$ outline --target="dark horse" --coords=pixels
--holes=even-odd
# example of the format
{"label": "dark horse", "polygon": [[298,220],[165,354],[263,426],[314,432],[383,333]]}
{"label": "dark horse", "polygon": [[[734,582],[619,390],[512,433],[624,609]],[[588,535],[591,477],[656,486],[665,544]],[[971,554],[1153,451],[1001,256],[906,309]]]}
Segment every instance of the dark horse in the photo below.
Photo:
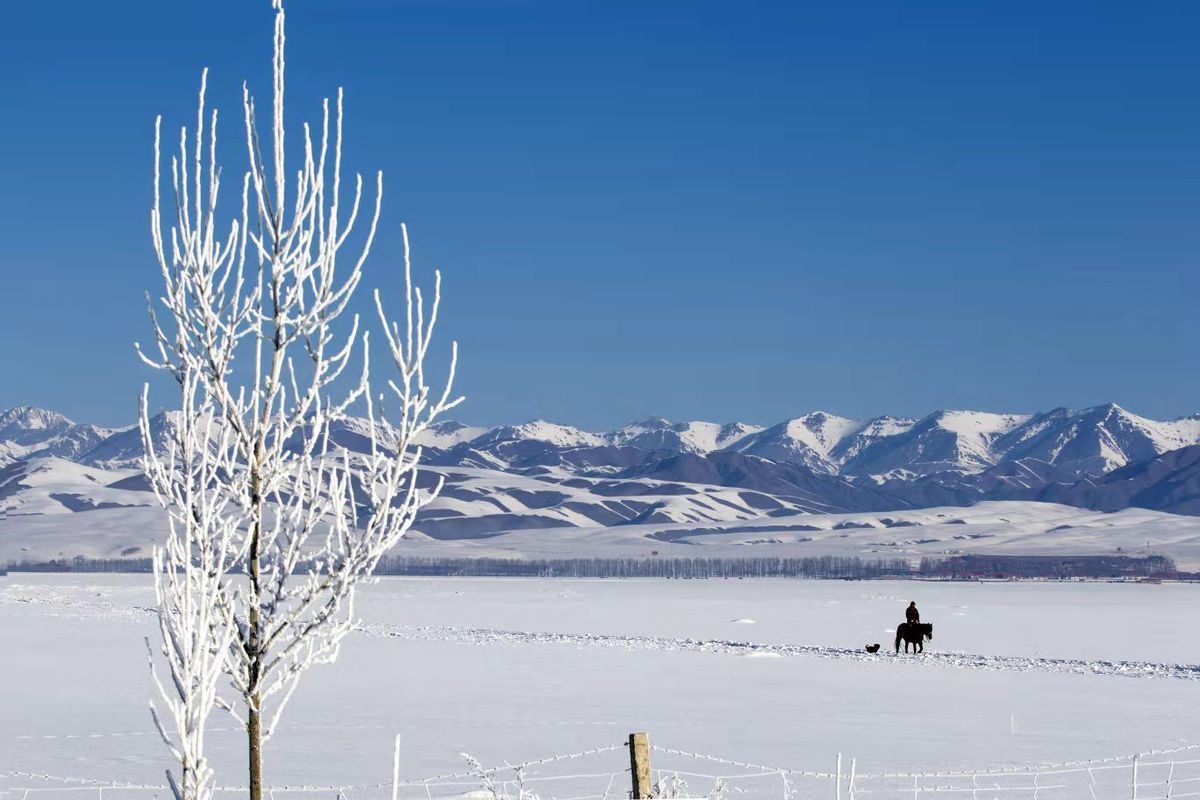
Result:
{"label": "dark horse", "polygon": [[933,635],[933,625],[929,623],[910,623],[906,622],[899,625],[896,630],[895,645],[896,652],[899,653],[901,641],[903,640],[905,652],[909,652],[909,646],[912,645],[917,653],[923,652],[923,643],[926,639],[932,641]]}

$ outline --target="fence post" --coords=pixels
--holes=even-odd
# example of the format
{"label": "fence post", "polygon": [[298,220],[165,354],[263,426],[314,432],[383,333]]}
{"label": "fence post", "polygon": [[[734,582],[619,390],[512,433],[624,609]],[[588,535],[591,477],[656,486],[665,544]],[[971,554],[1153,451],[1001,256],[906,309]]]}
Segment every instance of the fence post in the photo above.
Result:
{"label": "fence post", "polygon": [[394,752],[392,776],[392,800],[398,800],[399,796],[400,757],[401,734],[396,734],[394,742]]}
{"label": "fence post", "polygon": [[836,763],[835,794],[835,800],[841,800],[842,792],[842,754],[838,752]]}
{"label": "fence post", "polygon": [[1132,759],[1132,781],[1131,800],[1137,800],[1138,776],[1138,756],[1136,753]]}
{"label": "fence post", "polygon": [[646,800],[651,797],[652,789],[648,735],[644,731],[629,734],[629,748],[631,764],[632,790],[632,800]]}

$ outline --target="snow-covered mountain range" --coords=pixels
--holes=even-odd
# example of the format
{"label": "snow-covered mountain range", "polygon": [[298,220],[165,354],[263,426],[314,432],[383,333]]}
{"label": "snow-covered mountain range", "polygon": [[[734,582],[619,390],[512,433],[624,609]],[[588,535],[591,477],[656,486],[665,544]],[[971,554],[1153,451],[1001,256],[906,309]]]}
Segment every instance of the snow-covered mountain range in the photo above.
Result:
{"label": "snow-covered mountain range", "polygon": [[[417,534],[444,541],[479,539],[514,531],[551,528],[585,529],[632,525],[726,524],[810,514],[871,513],[949,506],[968,506],[993,500],[1047,502],[1105,511],[1134,507],[1200,516],[1200,415],[1165,421],[1150,420],[1111,404],[1082,410],[1057,409],[1033,415],[941,410],[919,419],[887,416],[857,421],[818,411],[766,427],[747,423],[673,422],[658,416],[602,433],[544,421],[488,428],[443,421],[424,436],[428,480],[438,473],[448,481],[442,496],[418,519]],[[60,531],[65,514],[89,513],[89,526],[152,525],[159,512],[138,468],[143,446],[137,427],[112,430],[74,422],[52,411],[17,407],[0,414],[0,538],[18,531]],[[339,445],[355,450],[365,442],[365,420],[347,419],[334,434]],[[151,421],[155,441],[166,442],[174,425],[173,414],[163,414]]]}
{"label": "snow-covered mountain range", "polygon": [[615,452],[629,447],[644,453],[680,453],[706,455],[720,452],[739,453],[781,463],[798,465],[823,474],[873,478],[877,482],[951,472],[963,475],[982,473],[1001,465],[1030,460],[1054,466],[1059,472],[1076,476],[1099,475],[1200,441],[1200,414],[1164,422],[1148,419],[1113,404],[1076,411],[1061,408],[1038,414],[1000,414],[972,411],[938,411],[918,419],[887,416],[858,421],[818,411],[765,427],[740,422],[725,424],[696,421],[675,423],[657,416],[610,432],[594,433],[543,421],[483,430],[446,422],[425,443],[443,452],[442,460],[472,461],[520,468],[555,455],[574,465],[588,458],[596,466],[627,467],[629,455]]}
{"label": "snow-covered mountain range", "polygon": [[[818,410],[768,427],[747,423],[675,422],[656,416],[612,431],[596,433],[542,420],[493,428],[471,427],[455,421],[440,422],[421,441],[439,462],[480,460],[481,465],[517,469],[554,457],[567,464],[624,468],[664,453],[696,454],[735,453],[801,466],[823,474],[873,478],[877,482],[946,473],[979,474],[1003,465],[1031,459],[1055,467],[1060,473],[1094,476],[1200,442],[1200,414],[1163,422],[1142,417],[1112,404],[1077,411],[1061,408],[1038,414],[1001,414],[973,411],[937,411],[919,419],[887,416],[857,421]],[[0,413],[0,463],[52,455],[92,466],[135,467],[142,449],[137,428],[111,429],[76,423],[53,411],[23,406]],[[155,419],[156,434],[167,436],[169,414]]]}

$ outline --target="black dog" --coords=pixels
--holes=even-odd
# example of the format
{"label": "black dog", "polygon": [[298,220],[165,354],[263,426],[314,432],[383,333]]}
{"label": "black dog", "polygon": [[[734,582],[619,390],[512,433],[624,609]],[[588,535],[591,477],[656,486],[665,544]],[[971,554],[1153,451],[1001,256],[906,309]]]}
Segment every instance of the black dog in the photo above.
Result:
{"label": "black dog", "polygon": [[866,652],[873,654],[878,652],[880,649],[880,644],[876,643],[877,644],[867,645],[865,648]]}

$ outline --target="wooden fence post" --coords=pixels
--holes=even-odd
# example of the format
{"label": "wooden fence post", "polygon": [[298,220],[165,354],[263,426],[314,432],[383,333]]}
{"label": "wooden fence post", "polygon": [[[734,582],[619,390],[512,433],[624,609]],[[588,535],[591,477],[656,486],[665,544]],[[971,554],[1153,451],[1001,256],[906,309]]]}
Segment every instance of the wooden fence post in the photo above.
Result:
{"label": "wooden fence post", "polygon": [[651,797],[652,791],[649,746],[647,733],[639,732],[629,734],[629,747],[631,763],[632,791],[632,800],[646,800]]}
{"label": "wooden fence post", "polygon": [[399,800],[400,755],[401,738],[401,734],[396,734],[394,742],[394,752],[392,778],[392,800]]}

